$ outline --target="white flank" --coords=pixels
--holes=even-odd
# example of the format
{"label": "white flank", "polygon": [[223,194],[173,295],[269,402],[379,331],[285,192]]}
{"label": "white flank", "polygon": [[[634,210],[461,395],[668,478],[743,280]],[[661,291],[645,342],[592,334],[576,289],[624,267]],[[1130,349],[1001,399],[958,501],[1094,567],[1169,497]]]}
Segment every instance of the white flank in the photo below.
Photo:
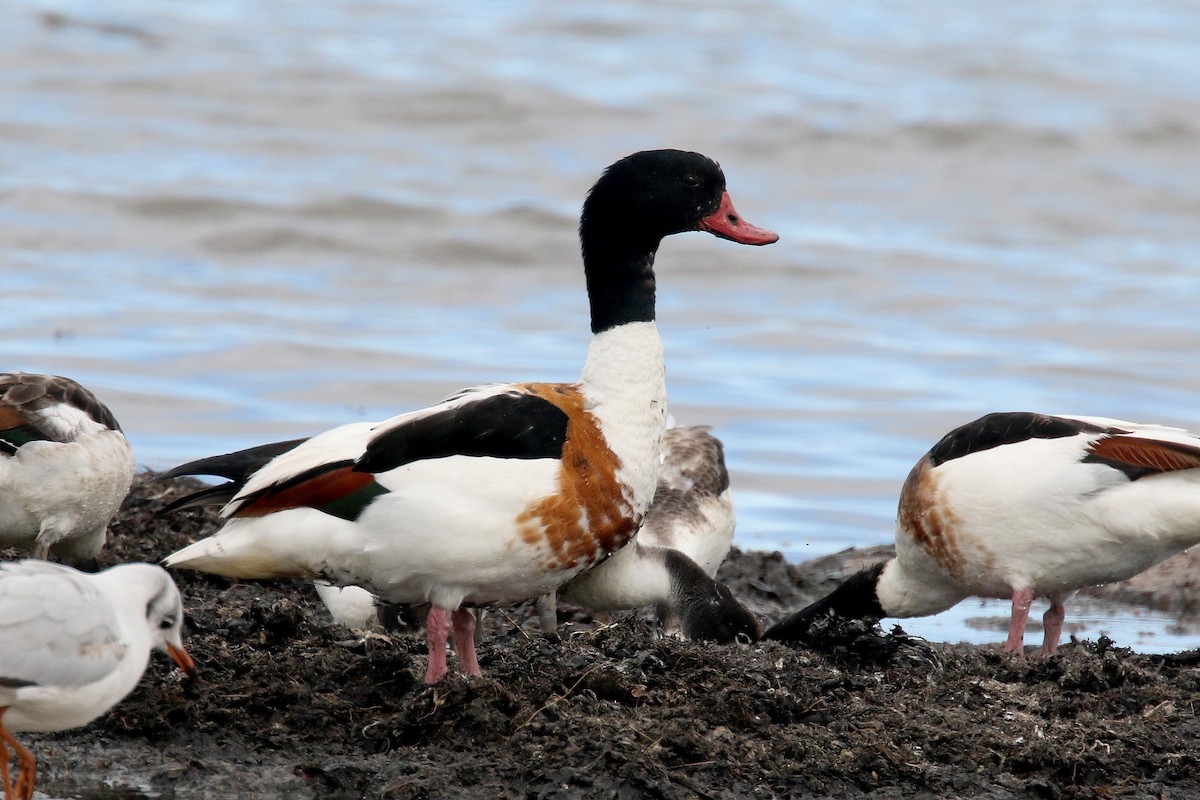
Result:
{"label": "white flank", "polygon": [[[1092,433],[1052,439],[1031,439],[985,450],[945,462],[931,471],[936,487],[931,512],[950,524],[957,568],[953,574],[930,557],[903,527],[897,530],[897,560],[884,571],[876,590],[888,616],[919,616],[945,610],[968,595],[1009,598],[1015,589],[1031,589],[1035,595],[1063,601],[1079,588],[1123,580],[1200,541],[1200,468],[1153,474],[1131,481],[1123,472],[1105,464],[1083,462],[1089,444],[1101,436]],[[1129,437],[1200,447],[1200,439],[1183,430],[1094,417],[1072,418],[1129,431]]]}
{"label": "white flank", "polygon": [[514,522],[530,505],[558,491],[559,459],[505,459],[456,456],[412,463],[376,476],[379,483],[390,491],[375,500],[360,519],[361,549],[345,571],[367,581],[349,580],[367,587],[389,602],[431,602],[443,608],[455,608],[465,600],[476,603],[513,602],[548,591],[571,575],[546,572],[545,563],[548,553],[541,544],[526,544]]}
{"label": "white flank", "polygon": [[218,532],[170,555],[163,560],[164,566],[199,570],[229,577],[247,579],[331,577],[361,546],[360,529],[355,523],[309,508],[296,508],[271,513],[263,516],[232,519]]}

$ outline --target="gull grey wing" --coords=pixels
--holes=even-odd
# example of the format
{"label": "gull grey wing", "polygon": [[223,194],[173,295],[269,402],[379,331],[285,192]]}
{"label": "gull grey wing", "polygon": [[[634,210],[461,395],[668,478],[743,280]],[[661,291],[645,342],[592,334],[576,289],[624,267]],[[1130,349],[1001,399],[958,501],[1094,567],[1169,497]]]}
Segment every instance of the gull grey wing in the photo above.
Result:
{"label": "gull grey wing", "polygon": [[82,686],[104,677],[118,665],[127,645],[122,637],[120,623],[106,598],[96,590],[86,575],[56,564],[26,561],[0,565],[0,685],[11,687],[29,685]]}

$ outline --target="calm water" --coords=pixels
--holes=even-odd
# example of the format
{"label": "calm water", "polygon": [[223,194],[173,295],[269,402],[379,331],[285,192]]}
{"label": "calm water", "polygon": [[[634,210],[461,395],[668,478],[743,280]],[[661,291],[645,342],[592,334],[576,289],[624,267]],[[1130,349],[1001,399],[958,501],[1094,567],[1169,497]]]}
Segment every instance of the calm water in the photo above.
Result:
{"label": "calm water", "polygon": [[[799,2],[475,3],[446,8],[392,0],[210,2],[193,4],[63,1],[9,4],[0,34],[4,78],[0,80],[0,361],[4,368],[70,374],[95,389],[123,422],[141,462],[150,468],[422,406],[462,386],[490,380],[574,378],[589,337],[574,228],[581,198],[602,167],[637,148],[672,146],[700,150],[722,161],[740,212],[783,236],[773,248],[742,248],[701,235],[669,239],[659,257],[660,309],[674,413],[682,424],[711,423],[725,442],[739,505],[739,545],[802,558],[890,540],[896,492],[911,464],[945,431],[986,411],[1024,409],[1083,413],[1200,426],[1200,320],[1200,7],[1188,2],[859,2],[833,9]],[[1153,620],[1100,618],[1092,628],[1148,650],[1200,643]],[[972,619],[1006,613],[1001,603],[905,626],[940,639],[997,640]]]}

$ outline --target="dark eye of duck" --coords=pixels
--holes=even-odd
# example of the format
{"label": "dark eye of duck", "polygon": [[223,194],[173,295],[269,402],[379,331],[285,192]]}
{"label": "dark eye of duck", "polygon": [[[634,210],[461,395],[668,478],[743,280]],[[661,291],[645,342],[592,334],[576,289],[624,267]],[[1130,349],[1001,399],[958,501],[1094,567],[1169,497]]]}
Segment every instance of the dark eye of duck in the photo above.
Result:
{"label": "dark eye of duck", "polygon": [[175,624],[175,619],[168,617],[160,621],[160,629],[166,630],[173,628]]}
{"label": "dark eye of duck", "polygon": [[688,173],[683,176],[683,180],[684,184],[691,188],[699,186],[700,182],[699,178],[694,174]]}

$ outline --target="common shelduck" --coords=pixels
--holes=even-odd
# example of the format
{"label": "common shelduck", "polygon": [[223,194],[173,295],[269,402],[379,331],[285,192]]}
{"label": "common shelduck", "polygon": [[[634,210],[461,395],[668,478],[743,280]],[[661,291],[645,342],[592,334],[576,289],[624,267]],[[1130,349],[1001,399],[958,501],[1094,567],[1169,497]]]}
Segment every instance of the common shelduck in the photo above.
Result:
{"label": "common shelduck", "polygon": [[[92,575],[67,566],[39,560],[0,563],[0,764],[6,800],[28,800],[33,797],[36,774],[36,757],[16,740],[12,733],[58,731],[86,725],[125,697],[141,679],[152,649],[164,650],[194,680],[197,668],[182,644],[183,610],[179,591],[170,576],[159,566],[137,563],[120,565]],[[18,775],[14,786],[9,770],[10,746],[19,760]]]}
{"label": "common shelduck", "polygon": [[1054,653],[1061,635],[1066,602],[1077,589],[1126,579],[1200,541],[1200,438],[1181,429],[1093,417],[1071,417],[1017,412],[990,414],[948,433],[915,465],[904,484],[899,502],[895,558],[858,572],[828,596],[771,627],[764,636],[775,639],[803,638],[815,618],[832,612],[854,617],[914,617],[938,613],[971,596],[1012,598],[1011,622],[1004,650],[1021,654],[1031,600],[1038,596],[1052,602],[1045,614],[1042,653]]}
{"label": "common shelduck", "polygon": [[105,543],[107,526],[129,491],[135,466],[130,446],[109,409],[79,383],[64,377],[16,372],[0,374],[0,546],[15,547],[39,559],[51,558],[78,565],[92,563]]}
{"label": "common shelduck", "polygon": [[[568,604],[603,612],[655,605],[661,619],[669,612],[677,616],[685,637],[725,642],[739,640],[756,641],[761,632],[757,618],[732,596],[728,588],[713,577],[731,548],[736,519],[722,444],[705,426],[668,428],[665,432],[657,487],[649,512],[633,541],[606,560],[560,587],[556,598]],[[551,631],[556,626],[555,594],[547,595],[539,607],[543,628]]]}
{"label": "common shelduck", "polygon": [[719,165],[701,154],[662,150],[635,153],[611,165],[591,190],[581,213],[580,236],[594,336],[578,383],[523,383],[485,386],[464,391],[432,407],[376,423],[351,424],[320,434],[281,453],[254,473],[221,511],[228,521],[216,535],[169,555],[164,564],[242,578],[299,577],[361,586],[387,602],[432,604],[426,625],[430,656],[425,682],[434,683],[446,673],[446,641],[452,630],[462,672],[480,675],[473,642],[474,614],[463,606],[514,602],[544,594],[622,548],[637,530],[654,494],[666,409],[662,347],[655,323],[654,257],[663,236],[700,229],[743,244],[766,245],[778,236],[746,223],[733,208]]}
{"label": "common shelduck", "polygon": [[[669,611],[678,616],[685,636],[715,641],[756,640],[761,631],[756,617],[736,600],[725,585],[712,578],[731,548],[735,519],[721,442],[703,426],[667,429],[664,435],[658,484],[651,507],[634,539],[611,557],[558,589],[563,601],[602,612],[655,605],[662,617]],[[163,480],[186,475],[216,475],[230,482],[180,499],[158,512],[165,515],[181,509],[228,502],[254,473],[281,452],[292,449],[303,439],[270,444],[185,464],[162,474]],[[369,629],[378,623],[379,600],[362,587],[315,581],[316,590],[336,623],[352,629]],[[538,603],[543,630],[556,629],[556,594],[550,593]]]}

